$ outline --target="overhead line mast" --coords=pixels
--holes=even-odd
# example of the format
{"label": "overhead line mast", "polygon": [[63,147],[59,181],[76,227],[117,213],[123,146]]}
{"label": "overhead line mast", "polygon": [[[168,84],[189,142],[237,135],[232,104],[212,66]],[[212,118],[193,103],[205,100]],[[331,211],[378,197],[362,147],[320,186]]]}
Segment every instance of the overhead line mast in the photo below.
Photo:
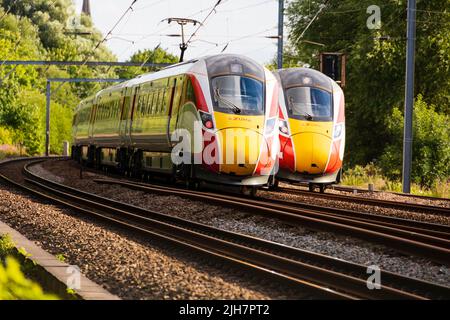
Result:
{"label": "overhead line mast", "polygon": [[406,72],[405,101],[404,124],[403,158],[403,172],[402,183],[403,193],[410,193],[412,159],[413,127],[413,117],[414,95],[414,82],[415,60],[416,23],[416,0],[408,0],[407,19],[407,37],[406,60]]}

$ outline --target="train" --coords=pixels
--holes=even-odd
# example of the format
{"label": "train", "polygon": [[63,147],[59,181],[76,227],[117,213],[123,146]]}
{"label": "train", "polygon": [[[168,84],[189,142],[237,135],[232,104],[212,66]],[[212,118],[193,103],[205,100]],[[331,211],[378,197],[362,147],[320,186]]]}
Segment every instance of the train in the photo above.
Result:
{"label": "train", "polygon": [[161,175],[172,181],[182,180],[190,187],[196,188],[204,182],[237,186],[244,192],[255,194],[258,188],[271,183],[274,178],[280,145],[279,124],[279,85],[273,73],[249,58],[233,54],[218,54],[175,64],[155,73],[149,73],[104,89],[80,102],[75,111],[72,128],[73,132],[72,157],[84,165],[111,168],[127,174],[142,177]]}
{"label": "train", "polygon": [[280,87],[279,101],[280,111],[279,118],[280,128],[280,153],[277,173],[272,187],[276,188],[279,181],[285,181],[291,183],[307,183],[310,191],[315,191],[316,187],[323,193],[328,185],[341,182],[342,168],[345,144],[345,103],[343,90],[336,82],[321,72],[308,68],[289,68],[278,70],[274,72]]}

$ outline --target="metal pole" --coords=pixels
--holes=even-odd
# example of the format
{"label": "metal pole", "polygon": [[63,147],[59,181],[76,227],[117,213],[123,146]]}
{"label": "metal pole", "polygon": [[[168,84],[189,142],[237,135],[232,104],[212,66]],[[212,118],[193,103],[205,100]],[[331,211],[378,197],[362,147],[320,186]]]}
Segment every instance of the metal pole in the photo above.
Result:
{"label": "metal pole", "polygon": [[182,39],[182,43],[180,45],[181,55],[180,53],[180,58],[179,62],[183,62],[184,58],[184,54],[187,48],[187,44],[185,43],[184,26],[185,25],[181,24]]}
{"label": "metal pole", "polygon": [[284,0],[279,0],[279,4],[278,31],[278,44],[277,61],[277,65],[278,69],[282,69],[283,67],[283,37],[284,17]]}
{"label": "metal pole", "polygon": [[403,154],[403,193],[410,193],[411,176],[412,154],[413,132],[412,128],[414,99],[414,75],[416,28],[416,0],[408,0],[407,23],[407,28],[406,71],[405,105],[404,118],[404,131]]}
{"label": "metal pole", "polygon": [[50,149],[50,109],[51,89],[51,82],[47,80],[46,89],[46,134],[45,155],[49,157]]}

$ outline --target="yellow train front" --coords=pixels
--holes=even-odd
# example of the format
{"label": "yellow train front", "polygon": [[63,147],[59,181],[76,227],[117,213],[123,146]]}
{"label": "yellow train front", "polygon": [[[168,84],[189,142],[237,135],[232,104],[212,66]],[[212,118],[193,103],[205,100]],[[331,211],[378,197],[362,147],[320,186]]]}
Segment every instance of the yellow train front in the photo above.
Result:
{"label": "yellow train front", "polygon": [[318,186],[321,192],[325,191],[326,186],[340,181],[345,143],[345,126],[344,95],[342,90],[336,82],[322,73],[308,68],[292,68],[280,70],[275,73],[280,85],[280,149],[279,170],[276,176],[277,180],[299,183],[308,183],[311,192]]}

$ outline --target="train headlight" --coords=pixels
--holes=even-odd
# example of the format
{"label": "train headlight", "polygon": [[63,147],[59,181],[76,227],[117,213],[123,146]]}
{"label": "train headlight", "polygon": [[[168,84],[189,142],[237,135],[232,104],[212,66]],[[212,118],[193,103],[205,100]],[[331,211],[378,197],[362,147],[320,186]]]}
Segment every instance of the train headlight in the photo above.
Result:
{"label": "train headlight", "polygon": [[340,138],[343,132],[344,126],[342,123],[340,124],[336,124],[334,127],[334,129],[333,138],[336,139]]}
{"label": "train headlight", "polygon": [[265,135],[269,135],[272,134],[275,128],[276,122],[276,118],[271,118],[266,121],[265,130]]}
{"label": "train headlight", "polygon": [[286,120],[281,120],[280,118],[279,125],[279,129],[280,133],[286,136],[289,136],[289,131],[288,124]]}
{"label": "train headlight", "polygon": [[213,129],[214,127],[213,119],[211,114],[210,113],[202,112],[204,111],[199,111],[200,116],[203,126],[208,129]]}

